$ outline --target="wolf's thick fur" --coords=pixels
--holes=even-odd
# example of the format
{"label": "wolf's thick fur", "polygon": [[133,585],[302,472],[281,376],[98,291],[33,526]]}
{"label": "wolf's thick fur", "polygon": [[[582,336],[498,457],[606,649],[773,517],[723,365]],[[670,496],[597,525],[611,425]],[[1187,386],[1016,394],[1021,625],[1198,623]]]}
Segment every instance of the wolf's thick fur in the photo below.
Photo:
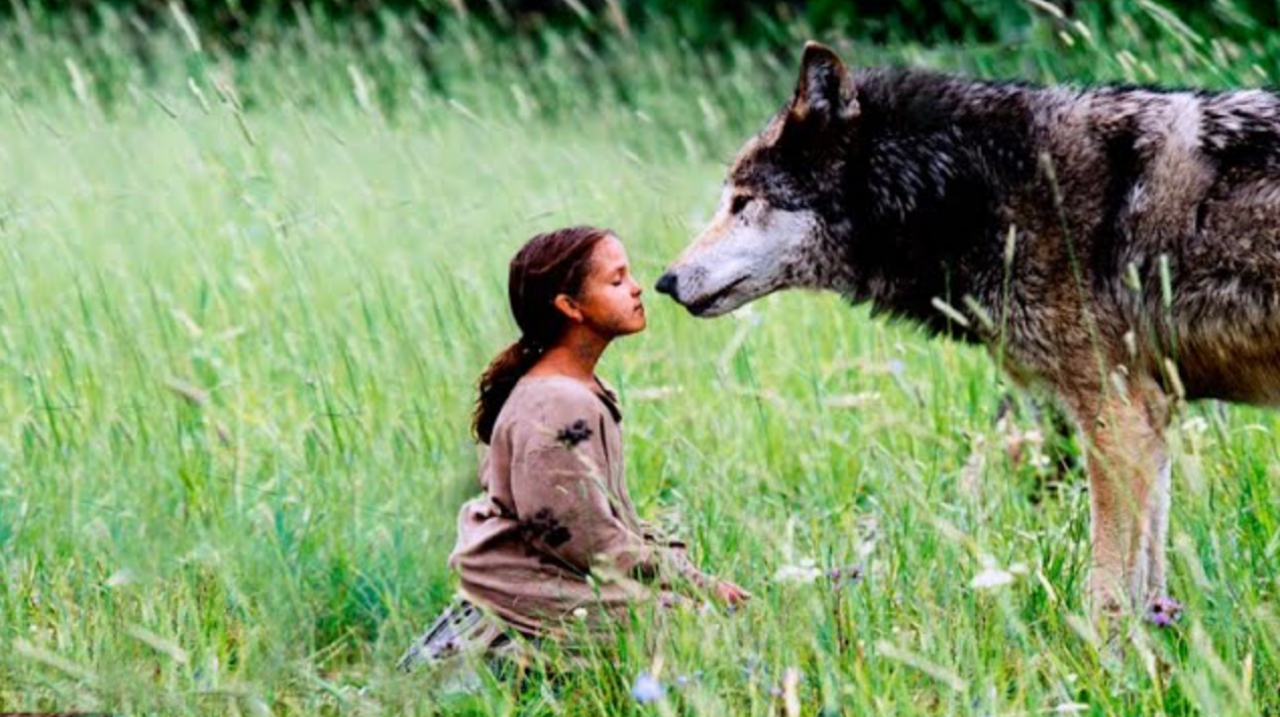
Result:
{"label": "wolf's thick fur", "polygon": [[1087,441],[1091,497],[1092,593],[1099,609],[1141,608],[1162,595],[1170,476],[1165,434],[1173,400],[1211,398],[1260,404],[1280,404],[1280,96],[1262,90],[1217,93],[1126,87],[1080,89],[983,82],[920,71],[893,69],[848,69],[831,50],[811,42],[806,47],[796,94],[757,136],[747,142],[729,172],[722,202],[712,222],[660,280],[658,288],[699,315],[716,316],[775,290],[794,287],[834,290],[881,313],[909,318],[938,333],[988,344],[1016,379],[1047,384],[1071,410]]}

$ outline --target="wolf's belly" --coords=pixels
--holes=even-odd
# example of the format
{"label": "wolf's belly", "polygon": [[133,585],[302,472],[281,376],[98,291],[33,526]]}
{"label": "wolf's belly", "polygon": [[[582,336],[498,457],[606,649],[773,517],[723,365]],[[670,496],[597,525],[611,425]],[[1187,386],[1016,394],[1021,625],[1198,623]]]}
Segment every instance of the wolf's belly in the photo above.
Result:
{"label": "wolf's belly", "polygon": [[1186,390],[1188,399],[1214,399],[1255,405],[1280,406],[1280,343],[1250,345],[1234,342],[1235,346],[1227,344],[1211,347],[1204,347],[1184,353],[1178,362],[1180,377]]}

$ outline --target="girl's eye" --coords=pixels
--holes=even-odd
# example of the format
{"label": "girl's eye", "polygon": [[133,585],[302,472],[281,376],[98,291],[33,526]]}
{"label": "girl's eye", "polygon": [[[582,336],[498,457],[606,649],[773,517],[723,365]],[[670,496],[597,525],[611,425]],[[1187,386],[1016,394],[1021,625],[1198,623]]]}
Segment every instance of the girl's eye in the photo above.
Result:
{"label": "girl's eye", "polygon": [[733,198],[731,205],[731,214],[736,215],[743,211],[753,198],[747,195],[738,195]]}

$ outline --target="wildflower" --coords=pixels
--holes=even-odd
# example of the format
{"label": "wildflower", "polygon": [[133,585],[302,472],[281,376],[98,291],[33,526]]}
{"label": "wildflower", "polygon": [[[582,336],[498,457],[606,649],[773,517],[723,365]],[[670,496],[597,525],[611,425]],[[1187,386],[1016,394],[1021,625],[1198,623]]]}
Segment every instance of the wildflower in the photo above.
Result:
{"label": "wildflower", "polygon": [[832,568],[828,571],[826,576],[832,585],[832,590],[837,592],[847,586],[855,585],[862,581],[863,573],[863,567],[860,565],[851,565],[849,566]]}
{"label": "wildflower", "polygon": [[698,670],[690,674],[679,674],[673,681],[673,685],[678,689],[683,689],[693,683],[692,682],[701,678],[703,674],[703,670]]}
{"label": "wildflower", "polygon": [[1024,459],[1029,457],[1032,467],[1041,468],[1048,464],[1048,460],[1041,451],[1044,441],[1043,433],[1035,428],[1023,432],[1016,426],[1008,423],[1002,418],[998,429],[1005,433],[1004,442],[1004,448],[1007,456],[1015,466],[1021,465]]}
{"label": "wildflower", "polygon": [[107,579],[106,584],[107,588],[117,588],[137,582],[137,578],[135,574],[126,567],[116,571]]}
{"label": "wildflower", "polygon": [[876,402],[881,398],[879,392],[868,391],[850,394],[840,394],[831,396],[823,400],[824,405],[831,408],[848,409],[852,409],[863,408]]}
{"label": "wildflower", "polygon": [[[985,567],[971,580],[970,587],[977,589],[984,590],[999,588],[1012,583],[1015,576],[1010,572],[1000,568],[989,557],[983,560]],[[1025,566],[1021,570],[1025,573]]]}
{"label": "wildflower", "polygon": [[775,573],[774,578],[776,582],[803,584],[812,584],[823,572],[817,568],[814,559],[804,558],[794,565],[785,565]]}
{"label": "wildflower", "polygon": [[888,368],[891,374],[900,377],[905,373],[906,365],[904,361],[898,358],[893,358],[888,363]]}
{"label": "wildflower", "polygon": [[666,687],[655,677],[647,672],[642,672],[638,676],[631,691],[632,698],[641,704],[648,704],[662,699],[666,693]]}
{"label": "wildflower", "polygon": [[1183,611],[1183,605],[1171,597],[1159,597],[1154,600],[1149,609],[1147,617],[1148,621],[1160,628],[1170,627],[1179,619]]}
{"label": "wildflower", "polygon": [[587,616],[587,610],[582,607],[577,607],[572,612],[573,617],[579,620],[584,620]]}
{"label": "wildflower", "polygon": [[1199,436],[1207,432],[1209,428],[1208,422],[1202,417],[1198,416],[1193,416],[1182,423],[1182,430],[1186,433]]}

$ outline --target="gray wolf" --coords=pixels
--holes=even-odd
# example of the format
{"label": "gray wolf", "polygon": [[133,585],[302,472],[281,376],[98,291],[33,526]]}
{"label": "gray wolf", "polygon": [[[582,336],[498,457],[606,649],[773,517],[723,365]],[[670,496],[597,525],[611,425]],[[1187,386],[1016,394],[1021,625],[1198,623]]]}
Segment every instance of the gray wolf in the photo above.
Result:
{"label": "gray wolf", "polygon": [[1259,90],[1214,93],[1125,86],[1040,87],[1018,82],[986,82],[909,69],[849,69],[831,49],[812,42],[806,46],[795,94],[741,150],[728,172],[719,206],[706,228],[658,281],[657,287],[699,317],[719,316],[771,292],[793,288],[836,291],[854,303],[869,302],[874,313],[912,320],[932,333],[983,344],[1019,384],[1042,384],[1068,408],[1084,439],[1090,490],[1092,564],[1090,588],[1095,610],[1114,612],[1151,607],[1163,594],[1171,469],[1165,433],[1178,400],[1215,399],[1256,404],[1280,404],[1280,95]]}

